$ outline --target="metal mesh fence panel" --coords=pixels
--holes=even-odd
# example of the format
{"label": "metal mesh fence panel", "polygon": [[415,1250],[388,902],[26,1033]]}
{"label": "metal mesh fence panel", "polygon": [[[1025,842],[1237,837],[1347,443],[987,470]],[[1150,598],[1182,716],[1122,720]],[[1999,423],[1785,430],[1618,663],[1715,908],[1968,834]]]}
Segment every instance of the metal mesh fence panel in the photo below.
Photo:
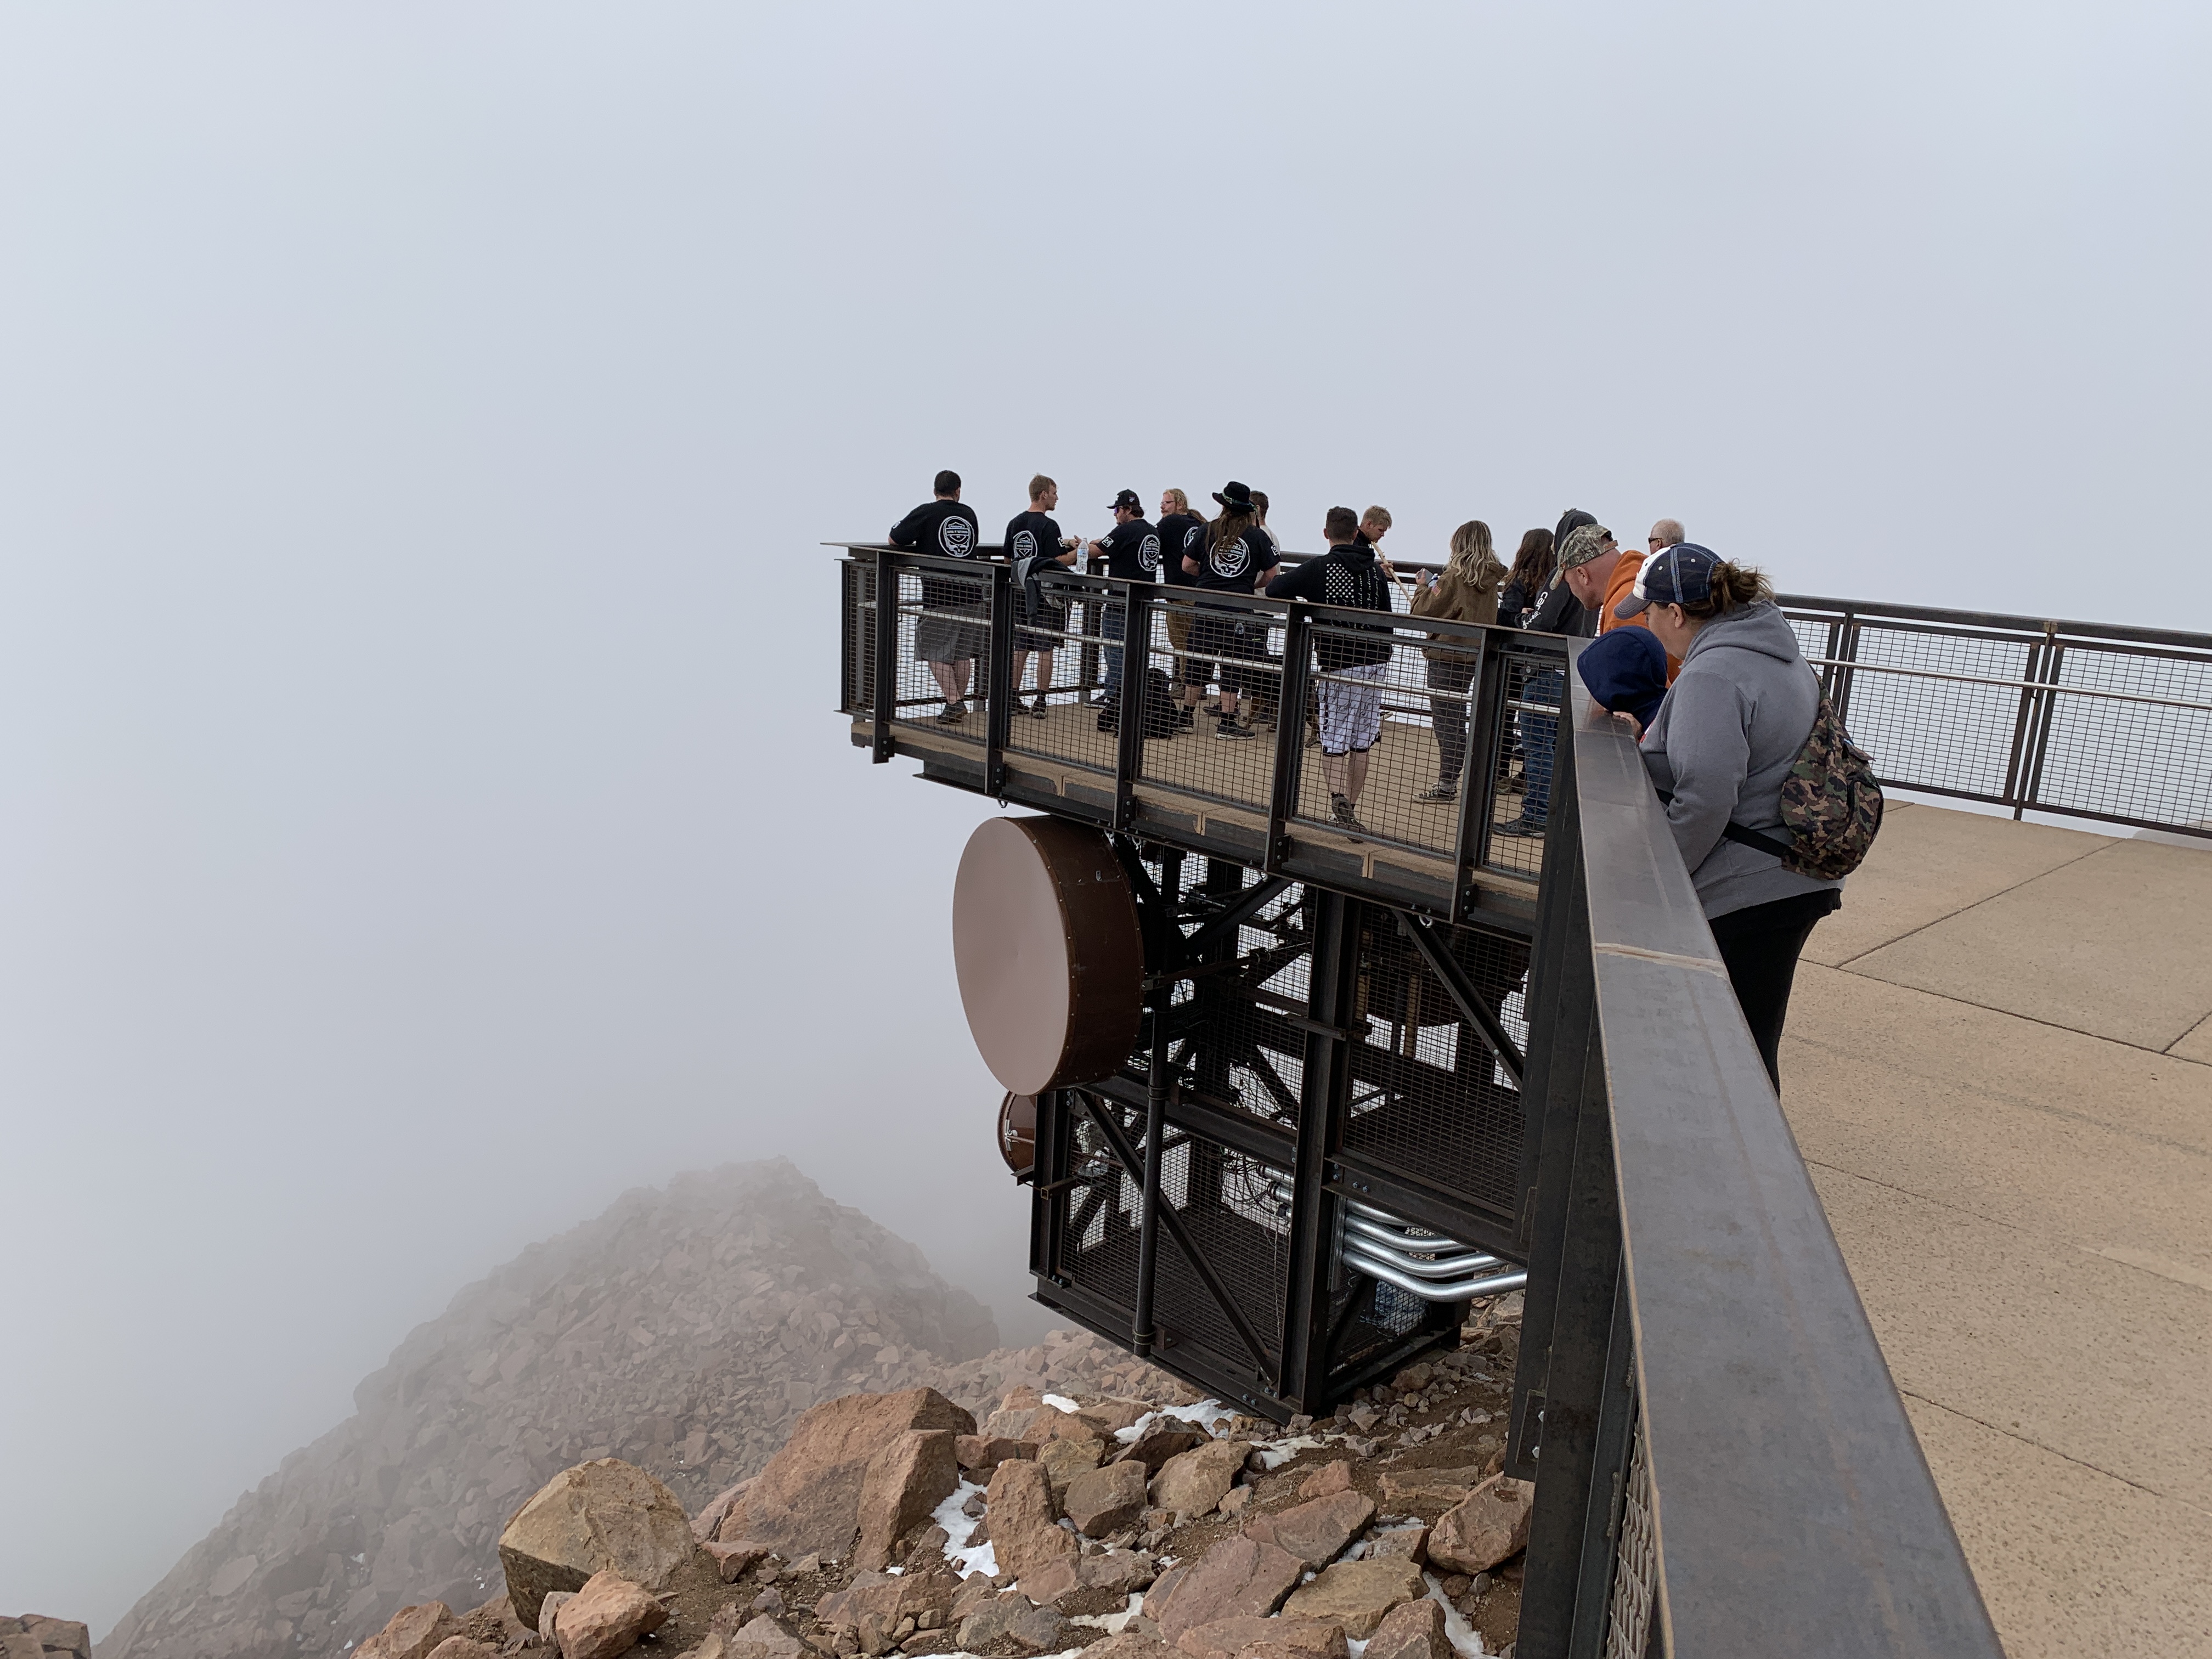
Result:
{"label": "metal mesh fence panel", "polygon": [[876,571],[870,566],[854,560],[840,564],[842,615],[842,636],[841,669],[841,694],[842,708],[852,714],[872,714],[877,616],[875,606]]}
{"label": "metal mesh fence panel", "polygon": [[[2045,729],[2030,780],[2032,799],[2038,805],[2101,813],[2181,827],[2212,828],[2212,660],[2061,643]],[[2067,690],[2125,694],[2122,696],[2067,696]]]}
{"label": "metal mesh fence panel", "polygon": [[1016,629],[1014,670],[1018,676],[1006,747],[1009,756],[1025,756],[1110,776],[1117,766],[1118,723],[1105,699],[1117,688],[1121,636],[1129,607],[1120,593],[1101,580],[1056,575],[1039,583],[1048,607],[1028,616]]}
{"label": "metal mesh fence panel", "polygon": [[[1480,656],[1476,647],[1433,643],[1424,631],[1330,620],[1312,626],[1312,739],[1292,816],[1310,830],[1360,842],[1377,842],[1436,857],[1451,858],[1458,839],[1457,784],[1464,768],[1471,689]],[[1448,773],[1454,785],[1449,795],[1438,787]]]}
{"label": "metal mesh fence panel", "polygon": [[1620,1516],[1616,1530],[1613,1578],[1607,1611],[1605,1659],[1644,1659],[1660,1650],[1656,1619],[1658,1563],[1652,1484],[1640,1407],[1632,1431]]}
{"label": "metal mesh fence panel", "polygon": [[[1910,627],[1862,623],[1844,643],[1856,663],[1909,672],[1835,671],[1841,690],[1838,706],[1855,738],[1873,755],[1884,773],[1901,783],[2000,799],[2007,795],[2021,716],[2021,684],[2031,667],[2032,642],[1996,636],[1954,635]],[[1814,647],[1826,647],[1825,629]]]}
{"label": "metal mesh fence panel", "polygon": [[1486,867],[1532,878],[1541,872],[1544,826],[1547,819],[1556,761],[1559,720],[1565,688],[1564,659],[1558,651],[1536,648],[1509,637],[1503,645],[1504,717],[1499,723],[1493,760],[1497,785],[1480,849],[1468,850]]}
{"label": "metal mesh fence panel", "polygon": [[[1510,1217],[1515,1207],[1523,1127],[1519,1092],[1480,1032],[1465,1020],[1451,994],[1387,917],[1377,917],[1362,939],[1358,1008],[1366,1040],[1354,1053],[1346,1149],[1416,1180],[1438,1185]],[[1477,995],[1525,1052],[1527,1026],[1521,1006],[1530,956],[1527,940],[1476,928],[1439,929],[1450,955],[1465,971]]]}
{"label": "metal mesh fence panel", "polygon": [[1188,608],[1188,650],[1176,652],[1164,623],[1146,644],[1145,665],[1172,679],[1180,671],[1191,688],[1213,688],[1190,714],[1188,726],[1146,742],[1139,774],[1148,788],[1164,789],[1241,809],[1255,822],[1264,823],[1270,810],[1274,774],[1274,742],[1282,682],[1280,611],[1198,605]]}
{"label": "metal mesh fence panel", "polygon": [[[1288,1261],[1288,1223],[1273,1189],[1289,1178],[1286,1171],[1209,1139],[1171,1127],[1163,1142],[1161,1194],[1273,1361],[1279,1357]],[[1142,1190],[1114,1159],[1104,1135],[1087,1115],[1076,1126],[1078,1156],[1070,1184],[1054,1197],[1063,1207],[1066,1253],[1060,1267],[1076,1285],[1121,1307],[1134,1305]],[[1160,1228],[1153,1316],[1166,1341],[1194,1341],[1232,1363],[1254,1363],[1237,1328],[1167,1226]],[[1096,1110],[1121,1112],[1127,1135],[1141,1155],[1143,1114],[1091,1096]]]}
{"label": "metal mesh fence panel", "polygon": [[928,724],[943,735],[981,746],[986,740],[981,675],[988,671],[991,582],[990,575],[909,571],[900,572],[898,677],[894,718],[905,725]]}

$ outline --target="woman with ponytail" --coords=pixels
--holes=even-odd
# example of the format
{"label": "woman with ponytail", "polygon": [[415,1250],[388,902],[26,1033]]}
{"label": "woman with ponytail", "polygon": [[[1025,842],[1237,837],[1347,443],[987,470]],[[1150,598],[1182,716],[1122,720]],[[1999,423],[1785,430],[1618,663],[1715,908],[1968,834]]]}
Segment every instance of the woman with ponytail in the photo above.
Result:
{"label": "woman with ponytail", "polygon": [[1786,868],[1778,856],[1727,836],[1731,824],[1786,845],[1792,838],[1782,820],[1780,792],[1811,732],[1820,701],[1820,688],[1765,578],[1757,570],[1722,561],[1708,549],[1684,542],[1647,558],[1630,596],[1615,607],[1620,621],[1641,616],[1681,671],[1640,741],[1646,768],[1662,794],[1677,846],[1691,874],[1747,1024],[1778,1094],[1778,1047],[1797,960],[1815,923],[1840,905],[1841,879],[1821,879]]}
{"label": "woman with ponytail", "polygon": [[[1424,572],[1411,603],[1411,614],[1487,625],[1498,622],[1499,590],[1508,573],[1493,552],[1492,533],[1486,523],[1479,520],[1464,523],[1452,536],[1449,558],[1440,576]],[[1426,678],[1440,762],[1438,781],[1418,795],[1423,801],[1441,802],[1455,800],[1467,749],[1468,712],[1467,693],[1474,672],[1474,655],[1463,645],[1456,641],[1425,646]]]}

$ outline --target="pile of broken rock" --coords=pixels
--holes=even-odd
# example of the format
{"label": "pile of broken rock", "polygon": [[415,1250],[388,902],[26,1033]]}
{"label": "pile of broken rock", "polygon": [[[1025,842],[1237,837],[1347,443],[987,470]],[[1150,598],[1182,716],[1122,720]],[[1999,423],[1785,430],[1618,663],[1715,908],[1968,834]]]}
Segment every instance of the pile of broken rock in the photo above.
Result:
{"label": "pile of broken rock", "polygon": [[18,1617],[0,1617],[0,1659],[91,1659],[92,1650],[88,1626],[81,1622],[61,1620],[37,1614],[27,1614]]}
{"label": "pile of broken rock", "polygon": [[1467,1350],[1407,1370],[1322,1424],[1295,1419],[1288,1432],[1210,1405],[1180,1407],[1106,1395],[1058,1395],[1017,1387],[982,1421],[932,1389],[848,1395],[811,1408],[760,1474],[721,1493],[693,1516],[652,1473],[610,1457],[564,1470],[513,1515],[498,1543],[508,1594],[462,1618],[437,1602],[406,1609],[362,1648],[357,1659],[490,1659],[550,1646],[563,1659],[613,1659],[634,1648],[695,1659],[860,1659],[963,1653],[1000,1658],[1083,1651],[1096,1659],[1346,1659],[1348,1642],[1364,1644],[1364,1659],[1442,1659],[1504,1649],[1513,1635],[1532,1488],[1497,1474],[1502,1389],[1481,1352]]}

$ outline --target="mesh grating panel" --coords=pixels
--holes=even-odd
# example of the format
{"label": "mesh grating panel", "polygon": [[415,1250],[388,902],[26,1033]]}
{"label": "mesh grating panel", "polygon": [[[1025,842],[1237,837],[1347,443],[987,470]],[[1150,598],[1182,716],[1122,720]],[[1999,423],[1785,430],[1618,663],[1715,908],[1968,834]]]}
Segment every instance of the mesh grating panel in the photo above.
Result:
{"label": "mesh grating panel", "polygon": [[909,724],[926,723],[953,739],[981,746],[987,738],[977,674],[988,665],[992,581],[988,574],[920,573],[900,572],[898,675],[894,719]]}
{"label": "mesh grating panel", "polygon": [[[1163,1146],[1161,1192],[1164,1202],[1176,1212],[1201,1254],[1261,1342],[1271,1363],[1279,1357],[1289,1239],[1286,1211],[1273,1190],[1289,1173],[1201,1137],[1171,1129]],[[1078,1158],[1072,1184],[1059,1194],[1068,1245],[1062,1267],[1077,1285],[1123,1307],[1134,1306],[1141,1188],[1115,1160],[1104,1135],[1086,1115],[1077,1126]],[[1165,1225],[1160,1230],[1153,1317],[1165,1337],[1197,1343],[1235,1364],[1255,1363],[1234,1325]],[[1142,1114],[1091,1097],[1098,1110],[1118,1111],[1132,1146],[1142,1158]]]}
{"label": "mesh grating panel", "polygon": [[1650,1474],[1639,1409],[1633,1431],[1621,1513],[1615,1539],[1615,1565],[1607,1623],[1605,1659],[1644,1659],[1660,1650],[1656,1616],[1658,1565]]}
{"label": "mesh grating panel", "polygon": [[[1346,1148],[1413,1178],[1447,1188],[1509,1214],[1513,1212],[1522,1137],[1521,1104],[1512,1080],[1478,1031],[1465,1022],[1452,996],[1387,916],[1376,916],[1362,940],[1358,1010],[1366,1041],[1354,1054]],[[1472,928],[1435,930],[1471,980],[1478,999],[1499,1018],[1523,1053],[1528,1030],[1522,1005],[1530,951],[1525,939]]]}
{"label": "mesh grating panel", "polygon": [[1281,610],[1198,606],[1170,599],[1147,641],[1144,661],[1171,681],[1187,684],[1186,702],[1205,687],[1213,688],[1196,706],[1188,728],[1146,744],[1139,775],[1149,786],[1242,808],[1264,821],[1272,803],[1282,664]]}
{"label": "mesh grating panel", "polygon": [[2054,693],[2045,746],[2032,782],[2036,802],[2184,826],[2212,827],[2212,660],[2061,645],[2055,678],[2059,687],[2123,693],[2155,702]]}

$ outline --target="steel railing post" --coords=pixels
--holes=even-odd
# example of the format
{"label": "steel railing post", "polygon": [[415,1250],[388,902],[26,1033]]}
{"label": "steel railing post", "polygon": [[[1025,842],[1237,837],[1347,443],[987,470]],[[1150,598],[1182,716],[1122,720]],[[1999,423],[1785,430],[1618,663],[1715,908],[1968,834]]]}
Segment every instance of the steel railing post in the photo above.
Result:
{"label": "steel railing post", "polygon": [[1490,826],[1495,817],[1494,800],[1504,704],[1500,653],[1492,650],[1486,632],[1474,645],[1475,661],[1468,690],[1467,733],[1460,779],[1462,794],[1455,831],[1449,919],[1456,924],[1472,905],[1474,871],[1486,857]]}
{"label": "steel railing post", "polygon": [[1005,785],[1005,748],[1009,736],[1014,689],[1012,684],[1014,589],[1010,566],[995,562],[989,567],[988,657],[980,667],[987,703],[985,769],[985,790],[988,794],[1002,798]]}
{"label": "steel railing post", "polygon": [[900,635],[899,577],[895,552],[887,548],[878,550],[875,563],[875,632],[873,644],[873,737],[871,762],[880,764],[888,761],[894,752],[893,724],[897,700],[897,651]]}
{"label": "steel railing post", "polygon": [[[1117,830],[1127,828],[1133,813],[1133,787],[1142,769],[1146,705],[1149,687],[1151,618],[1155,600],[1148,595],[1140,596],[1140,583],[1118,583],[1126,595],[1123,630],[1114,799],[1110,817],[1111,826]],[[1094,598],[1092,610],[1099,608]]]}
{"label": "steel railing post", "polygon": [[1271,874],[1278,871],[1287,853],[1287,821],[1296,815],[1301,786],[1311,624],[1309,606],[1293,603],[1285,615],[1284,665],[1278,697],[1276,739],[1266,843],[1262,854],[1262,867]]}
{"label": "steel railing post", "polygon": [[[1153,1313],[1156,1279],[1165,1104],[1168,1094],[1170,1055],[1169,1018],[1176,980],[1169,972],[1153,975],[1146,1086],[1146,1132],[1139,1214],[1139,1253],[1132,1323],[1132,1346],[1138,1358],[1150,1358],[1156,1338]],[[1182,854],[1171,850],[1165,854],[1160,893],[1165,927],[1177,932],[1174,920],[1180,893]],[[1124,656],[1124,694],[1126,702],[1127,660]]]}
{"label": "steel railing post", "polygon": [[[1339,1201],[1328,1188],[1328,1164],[1340,1148],[1351,1082],[1351,1061],[1340,1033],[1352,1024],[1358,989],[1360,938],[1367,906],[1339,894],[1322,891],[1314,894],[1314,939],[1297,1121],[1282,1346],[1276,1392],[1309,1414],[1320,1415],[1327,1409],[1331,1339],[1330,1310]],[[1291,709],[1278,708],[1279,726],[1291,726]],[[1302,706],[1294,729],[1304,729]]]}

